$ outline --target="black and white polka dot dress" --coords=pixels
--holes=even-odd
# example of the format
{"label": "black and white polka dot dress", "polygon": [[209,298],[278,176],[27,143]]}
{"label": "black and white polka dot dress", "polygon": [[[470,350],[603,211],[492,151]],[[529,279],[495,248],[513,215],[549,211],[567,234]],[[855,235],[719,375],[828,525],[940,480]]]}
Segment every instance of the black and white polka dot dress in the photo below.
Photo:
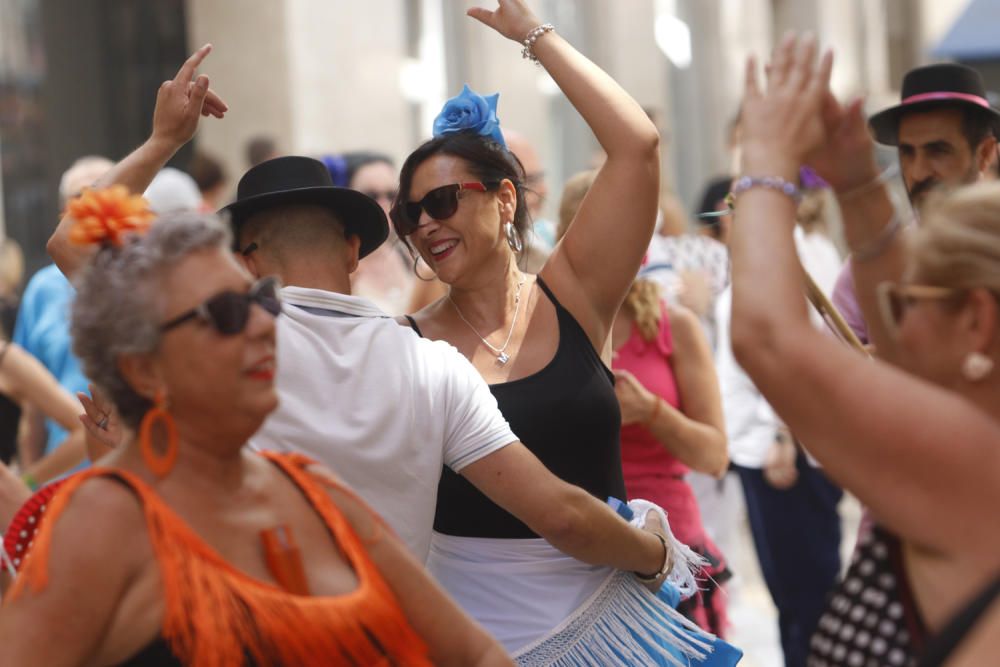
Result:
{"label": "black and white polka dot dress", "polygon": [[926,636],[925,627],[915,606],[905,575],[898,539],[877,526],[861,539],[849,569],[830,597],[825,611],[811,640],[808,667],[915,667],[918,652]]}

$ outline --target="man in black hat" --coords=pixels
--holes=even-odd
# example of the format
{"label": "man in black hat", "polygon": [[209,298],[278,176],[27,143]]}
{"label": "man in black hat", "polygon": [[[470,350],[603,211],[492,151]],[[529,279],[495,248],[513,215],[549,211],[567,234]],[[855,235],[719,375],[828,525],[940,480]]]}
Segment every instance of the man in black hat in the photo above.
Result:
{"label": "man in black hat", "polygon": [[984,176],[994,158],[1000,129],[1000,112],[992,108],[987,99],[982,79],[977,71],[964,65],[946,63],[920,67],[908,72],[903,81],[901,103],[871,116],[869,123],[878,143],[897,147],[902,176],[911,201],[918,212],[928,193],[937,186],[953,186],[972,183]]}
{"label": "man in black hat", "polygon": [[[868,122],[878,143],[897,147],[901,175],[914,212],[918,216],[930,192],[939,187],[954,187],[969,184],[986,177],[997,152],[997,139],[1000,135],[1000,113],[989,104],[981,76],[976,70],[960,64],[942,63],[915,68],[904,76],[900,103],[873,115]],[[856,298],[850,261],[838,279],[832,300],[861,341],[868,343],[868,330]]]}
{"label": "man in black hat", "polygon": [[[360,260],[386,239],[389,225],[379,204],[359,192],[334,186],[325,165],[308,157],[290,156],[269,160],[250,169],[239,182],[237,200],[223,210],[233,225],[237,248],[247,269],[256,276],[277,275],[282,281],[283,315],[278,319],[276,388],[282,403],[250,442],[256,448],[300,451],[319,460],[342,477],[387,521],[421,562],[428,557],[439,481],[443,464],[462,474],[487,496],[557,548],[587,563],[656,574],[657,585],[673,560],[661,526],[659,519],[649,520],[649,530],[635,530],[602,501],[554,476],[512,433],[488,387],[471,363],[450,345],[418,337],[408,326],[401,326],[366,299],[350,296],[350,275]],[[209,51],[202,49],[187,63],[175,81],[164,84],[154,112],[154,136],[116,166],[98,186],[121,184],[141,192],[161,167],[193,136],[203,109],[225,111],[222,101],[207,93],[207,78],[191,86],[195,68]],[[48,245],[62,272],[70,276],[88,259],[87,252],[72,247],[68,233],[72,220],[64,218]]]}

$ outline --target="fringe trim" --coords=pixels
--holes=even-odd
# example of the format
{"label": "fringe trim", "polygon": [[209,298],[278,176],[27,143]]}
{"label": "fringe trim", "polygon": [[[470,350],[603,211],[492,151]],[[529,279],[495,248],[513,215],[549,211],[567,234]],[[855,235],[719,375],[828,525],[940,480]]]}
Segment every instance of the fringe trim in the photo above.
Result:
{"label": "fringe trim", "polygon": [[712,654],[714,637],[703,631],[665,602],[640,585],[629,573],[617,571],[610,575],[601,588],[571,616],[547,636],[513,654],[518,667],[578,667],[616,665],[668,665],[672,667],[686,667]]}
{"label": "fringe trim", "polygon": [[643,527],[645,516],[651,511],[657,513],[666,529],[667,537],[667,542],[670,547],[673,560],[671,569],[665,580],[679,590],[682,599],[686,599],[699,591],[697,577],[701,570],[709,565],[708,561],[685,544],[679,541],[672,533],[666,512],[660,507],[648,501],[636,498],[628,503],[629,508],[633,511],[635,518],[630,522],[637,527]]}
{"label": "fringe trim", "polygon": [[358,589],[339,597],[301,597],[247,577],[227,563],[205,543],[139,478],[121,470],[93,468],[70,479],[54,497],[28,560],[10,595],[13,599],[27,589],[38,593],[48,585],[48,560],[54,526],[76,490],[88,479],[98,476],[116,477],[126,483],[140,499],[154,553],[159,563],[165,605],[162,634],[179,660],[193,667],[230,667],[244,662],[247,656],[257,664],[282,664],[308,667],[343,663],[365,665],[387,664],[430,665],[426,646],[408,622],[387,583],[380,576],[351,527],[319,485],[303,468],[308,462],[298,457],[264,454],[298,484],[331,531],[358,578]]}

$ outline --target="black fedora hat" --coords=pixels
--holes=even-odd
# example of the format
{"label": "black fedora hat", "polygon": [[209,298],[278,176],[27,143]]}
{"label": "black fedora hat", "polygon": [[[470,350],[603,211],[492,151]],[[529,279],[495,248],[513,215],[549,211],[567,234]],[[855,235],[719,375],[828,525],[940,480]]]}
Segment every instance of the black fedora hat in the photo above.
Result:
{"label": "black fedora hat", "polygon": [[236,200],[220,210],[220,214],[228,215],[236,238],[242,225],[254,214],[281,205],[305,204],[322,206],[331,210],[344,225],[346,232],[361,237],[360,256],[364,257],[380,246],[388,237],[388,223],[384,212],[376,201],[355,190],[334,186],[329,172],[324,164],[314,159],[301,156],[286,156],[265,161],[249,169],[239,181]]}
{"label": "black fedora hat", "polygon": [[994,135],[1000,137],[1000,113],[989,104],[981,75],[974,69],[960,64],[944,63],[915,68],[906,74],[903,81],[900,104],[881,111],[870,118],[869,123],[878,142],[888,145],[897,145],[897,135],[899,120],[903,114],[912,111],[928,110],[944,106],[953,106],[977,109],[990,118]]}

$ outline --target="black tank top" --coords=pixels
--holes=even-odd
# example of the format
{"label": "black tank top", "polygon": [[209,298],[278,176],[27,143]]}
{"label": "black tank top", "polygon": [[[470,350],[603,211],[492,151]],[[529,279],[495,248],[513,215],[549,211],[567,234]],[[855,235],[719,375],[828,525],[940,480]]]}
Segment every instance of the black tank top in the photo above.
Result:
{"label": "black tank top", "polygon": [[943,666],[971,632],[976,629],[976,625],[989,610],[992,605],[1000,595],[1000,576],[986,588],[956,614],[933,640],[929,642],[919,663],[920,667],[938,667]]}
{"label": "black tank top", "polygon": [[[163,636],[157,638],[136,654],[124,662],[120,663],[117,667],[184,667],[183,663],[174,655]],[[244,662],[240,665],[234,665],[231,667],[256,667],[257,663],[253,661],[250,656],[246,656]],[[281,667],[278,662],[269,663],[269,667]]]}
{"label": "black tank top", "polygon": [[[519,439],[559,478],[584,489],[603,501],[612,496],[622,499],[626,497],[620,457],[620,409],[614,390],[613,375],[602,361],[585,332],[539,277],[538,285],[555,307],[558,319],[559,343],[553,359],[539,372],[521,379],[489,386],[502,413]],[[514,539],[539,537],[526,525],[492,502],[464,478],[445,467],[439,484],[434,530],[454,536]],[[411,324],[420,333],[412,319]]]}

